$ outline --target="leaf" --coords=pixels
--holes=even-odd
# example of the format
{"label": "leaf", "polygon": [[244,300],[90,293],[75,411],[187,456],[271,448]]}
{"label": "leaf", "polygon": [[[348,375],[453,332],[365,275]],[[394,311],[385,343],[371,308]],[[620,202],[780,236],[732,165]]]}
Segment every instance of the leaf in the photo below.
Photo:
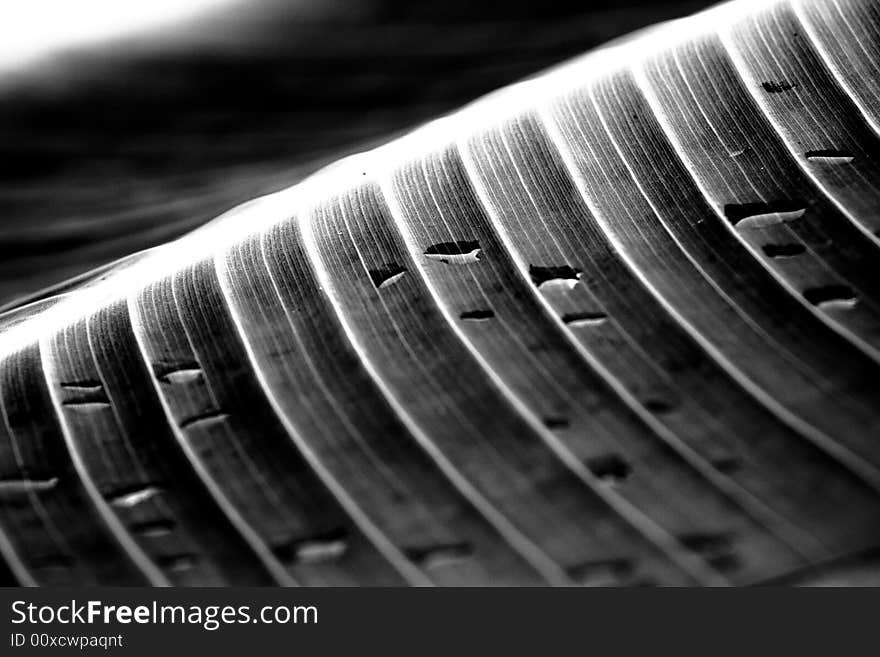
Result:
{"label": "leaf", "polygon": [[64,296],[0,316],[0,522],[3,554],[21,583],[420,585],[728,585],[873,581],[880,534],[880,135],[877,109],[880,17],[870,1],[732,3],[629,39],[495,94],[381,148],[346,159],[292,188],[254,201],[177,241],[63,288]]}

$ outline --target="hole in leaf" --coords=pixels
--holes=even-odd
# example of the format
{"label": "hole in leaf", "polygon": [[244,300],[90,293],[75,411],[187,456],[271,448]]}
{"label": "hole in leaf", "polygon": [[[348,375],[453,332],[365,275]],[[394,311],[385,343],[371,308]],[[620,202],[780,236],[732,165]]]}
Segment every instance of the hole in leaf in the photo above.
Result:
{"label": "hole in leaf", "polygon": [[718,459],[712,462],[712,465],[715,469],[724,474],[730,474],[740,470],[740,463],[737,459],[730,457],[732,458],[726,458]]}
{"label": "hole in leaf", "polygon": [[567,418],[559,417],[546,417],[542,420],[545,426],[550,429],[562,429],[566,428],[571,424]]}
{"label": "hole in leaf", "polygon": [[802,244],[796,243],[790,244],[767,244],[761,247],[763,251],[769,258],[784,258],[793,257],[802,254],[806,251],[806,247]]}
{"label": "hole in leaf", "polygon": [[698,533],[683,534],[679,536],[679,541],[688,549],[698,553],[712,566],[722,572],[728,572],[740,568],[740,561],[734,552],[734,547],[731,534],[725,533]]}
{"label": "hole in leaf", "polygon": [[465,311],[460,314],[460,319],[467,321],[484,321],[494,317],[494,311],[486,309],[482,310]]}
{"label": "hole in leaf", "polygon": [[807,151],[805,156],[808,161],[824,164],[844,164],[852,162],[854,158],[852,154],[845,151],[833,149],[824,149],[820,150],[815,150]]}
{"label": "hole in leaf", "polygon": [[539,288],[546,284],[559,284],[564,285],[570,288],[576,285],[582,274],[581,270],[568,265],[552,266],[542,266],[530,265],[529,270],[530,277],[534,285]]}
{"label": "hole in leaf", "polygon": [[182,367],[177,369],[165,371],[162,376],[156,378],[162,383],[174,385],[178,385],[190,383],[197,380],[202,377],[203,372],[199,366],[193,367]]}
{"label": "hole in leaf", "polygon": [[642,401],[643,404],[646,409],[653,413],[660,414],[669,412],[675,408],[675,404],[663,399],[655,398],[650,398]]}
{"label": "hole in leaf", "polygon": [[582,586],[608,586],[621,585],[631,578],[635,570],[633,562],[626,558],[609,559],[587,562],[571,567],[567,570],[569,576]]}
{"label": "hole in leaf", "polygon": [[179,427],[183,429],[198,425],[208,425],[225,421],[229,416],[228,414],[218,409],[214,409],[187,418],[180,422]]}
{"label": "hole in leaf", "polygon": [[102,382],[99,380],[83,380],[85,381],[67,382],[62,382],[60,386],[64,395],[61,405],[68,406],[77,406],[84,407],[83,410],[95,409],[109,406],[109,400],[104,389]]}
{"label": "hole in leaf", "polygon": [[807,212],[803,202],[784,200],[768,202],[757,202],[741,204],[728,204],[724,206],[725,217],[735,226],[742,228],[761,228],[795,220],[800,218]]}
{"label": "hole in leaf", "polygon": [[428,569],[435,568],[464,560],[473,556],[474,552],[473,545],[467,541],[422,547],[412,547],[404,548],[404,552],[409,559],[424,568]]}
{"label": "hole in leaf", "polygon": [[27,493],[36,493],[49,491],[56,487],[59,481],[58,477],[43,479],[31,479],[27,478],[17,479],[6,479],[0,480],[0,496],[13,495],[17,495]]}
{"label": "hole in leaf", "polygon": [[581,312],[567,313],[562,316],[562,321],[566,324],[573,327],[597,326],[603,324],[608,318],[607,314],[597,311],[583,311]]}
{"label": "hole in leaf", "polygon": [[480,259],[482,252],[478,241],[472,240],[464,240],[466,241],[442,242],[430,246],[423,252],[426,258],[447,264],[468,264],[477,262]]}
{"label": "hole in leaf", "polygon": [[679,536],[679,541],[687,548],[694,551],[702,553],[713,553],[721,551],[728,551],[732,547],[729,534],[723,533],[699,533],[693,533],[683,534]]}
{"label": "hole in leaf", "polygon": [[406,268],[399,264],[395,263],[387,263],[382,267],[368,270],[368,273],[375,287],[379,289],[389,286],[398,281],[407,272]]}
{"label": "hole in leaf", "polygon": [[283,561],[294,561],[300,563],[320,563],[340,558],[348,551],[348,531],[343,528],[338,528],[307,538],[291,542],[274,548],[274,553]]}
{"label": "hole in leaf", "polygon": [[29,561],[29,565],[34,568],[39,569],[67,569],[73,566],[75,562],[75,558],[66,554],[57,553],[53,554],[49,554],[33,557]]}
{"label": "hole in leaf", "polygon": [[133,523],[130,527],[131,531],[145,537],[153,538],[167,535],[172,532],[175,526],[175,522],[170,519],[157,519],[153,520]]}
{"label": "hole in leaf", "polygon": [[856,305],[857,299],[852,289],[846,285],[832,284],[832,285],[810,288],[804,290],[803,295],[808,302],[824,310],[835,309],[849,309]]}
{"label": "hole in leaf", "polygon": [[735,571],[741,567],[741,562],[738,556],[731,552],[729,553],[724,553],[708,556],[705,560],[713,567],[723,573]]}
{"label": "hole in leaf", "polygon": [[587,459],[585,462],[586,467],[599,479],[605,483],[616,485],[626,480],[631,473],[632,468],[623,458],[616,454],[608,454]]}
{"label": "hole in leaf", "polygon": [[161,569],[179,572],[192,569],[195,565],[196,561],[196,556],[192,554],[187,553],[185,554],[159,556],[154,559]]}
{"label": "hole in leaf", "polygon": [[135,486],[117,489],[105,495],[111,505],[119,507],[130,508],[142,503],[147,500],[160,493],[158,486],[139,484]]}
{"label": "hole in leaf", "polygon": [[153,374],[157,380],[163,383],[175,383],[179,381],[173,381],[171,376],[179,372],[201,371],[199,363],[193,360],[178,362],[159,361],[152,363]]}
{"label": "hole in leaf", "polygon": [[766,81],[761,83],[762,88],[769,93],[782,93],[793,89],[798,85],[782,80],[777,81]]}

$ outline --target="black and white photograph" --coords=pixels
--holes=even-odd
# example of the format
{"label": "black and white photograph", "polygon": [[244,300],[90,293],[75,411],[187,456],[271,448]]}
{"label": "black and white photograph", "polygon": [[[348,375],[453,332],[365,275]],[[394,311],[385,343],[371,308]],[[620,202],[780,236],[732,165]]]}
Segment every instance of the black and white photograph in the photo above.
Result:
{"label": "black and white photograph", "polygon": [[[170,0],[1,0],[0,5],[0,573],[9,637],[3,649],[125,650],[126,623],[197,625],[216,637],[214,625],[245,623],[253,643],[263,627],[326,622],[307,596],[352,589],[453,588],[472,603],[499,586],[521,601],[580,598],[523,589],[880,587],[880,2],[876,0]],[[241,598],[229,615],[195,605],[177,619],[164,598],[207,589],[232,601],[241,587],[275,589],[272,608]],[[413,612],[445,594],[436,590],[396,598]],[[65,622],[82,625],[69,637],[39,626]],[[152,602],[113,601],[109,590],[149,596]],[[560,620],[534,602],[533,622]],[[52,607],[51,591],[70,594]]]}

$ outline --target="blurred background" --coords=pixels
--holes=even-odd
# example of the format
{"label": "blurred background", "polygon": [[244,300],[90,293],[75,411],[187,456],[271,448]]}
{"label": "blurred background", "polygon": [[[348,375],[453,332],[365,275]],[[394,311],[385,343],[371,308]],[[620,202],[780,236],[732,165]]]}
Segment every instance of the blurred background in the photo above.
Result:
{"label": "blurred background", "polygon": [[0,186],[0,306],[16,305],[44,288],[128,254],[168,241],[246,200],[290,185],[332,160],[379,143],[491,91],[651,23],[685,15],[711,3],[698,0],[252,0],[153,0],[138,8],[137,3],[90,0],[34,0],[0,6]]}

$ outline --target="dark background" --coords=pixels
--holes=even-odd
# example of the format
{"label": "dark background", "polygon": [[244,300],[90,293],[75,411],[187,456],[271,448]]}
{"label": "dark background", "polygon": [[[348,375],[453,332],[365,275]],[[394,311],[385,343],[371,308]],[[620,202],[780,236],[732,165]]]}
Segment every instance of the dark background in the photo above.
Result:
{"label": "dark background", "polygon": [[689,13],[710,4],[704,0],[539,0],[530,2],[485,0],[242,0],[239,6],[151,36],[72,52],[0,79],[0,305],[127,254],[174,238],[240,202],[287,186],[341,155],[368,147],[490,91],[648,24]]}

